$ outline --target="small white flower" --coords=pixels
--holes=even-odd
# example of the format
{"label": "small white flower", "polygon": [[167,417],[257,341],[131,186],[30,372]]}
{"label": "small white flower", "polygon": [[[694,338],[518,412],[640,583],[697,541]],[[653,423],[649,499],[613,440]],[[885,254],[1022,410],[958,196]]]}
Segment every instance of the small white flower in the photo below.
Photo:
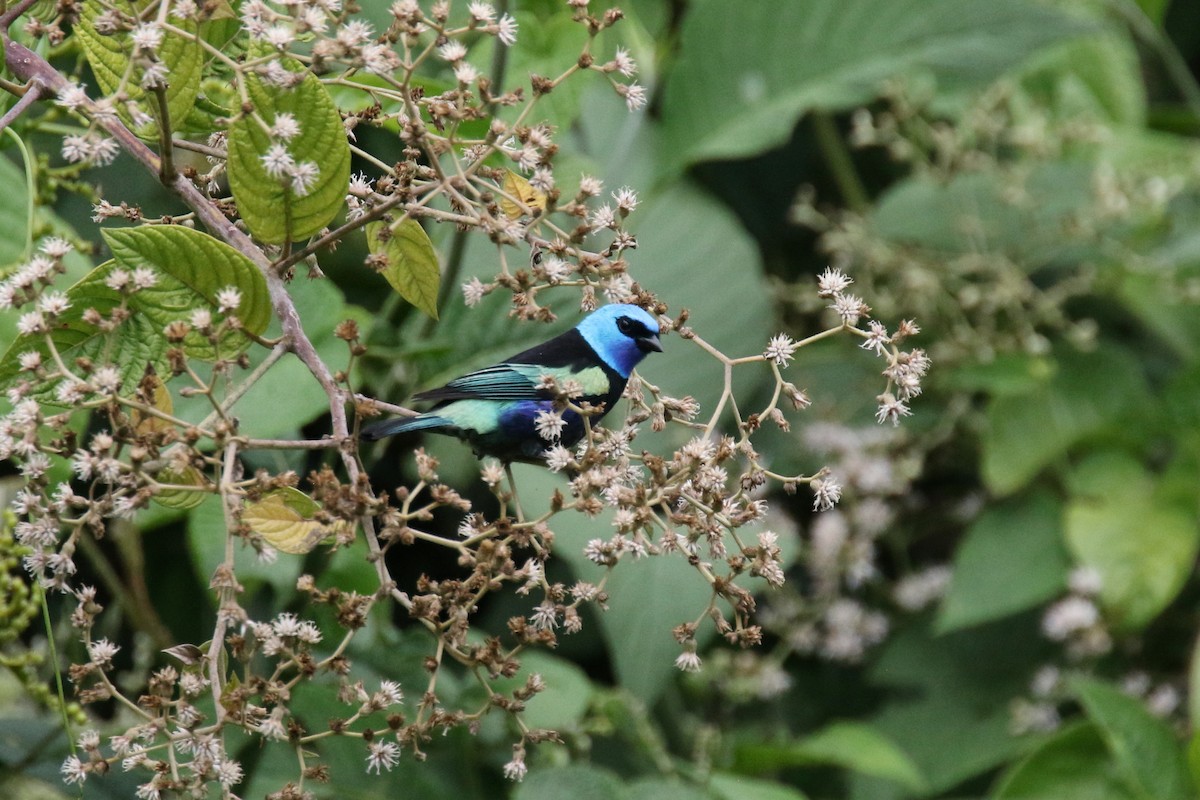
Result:
{"label": "small white flower", "polygon": [[291,26],[283,23],[277,23],[265,28],[258,38],[265,42],[275,49],[282,51],[289,47],[294,41],[296,37],[295,33]]}
{"label": "small white flower", "polygon": [[61,154],[66,161],[70,163],[77,163],[86,161],[90,158],[92,150],[91,144],[87,136],[72,134],[64,137],[61,148]]}
{"label": "small white flower", "polygon": [[546,459],[547,467],[553,472],[558,472],[567,467],[571,464],[573,459],[570,451],[566,448],[560,445],[556,445],[546,450]]}
{"label": "small white flower", "polygon": [[644,87],[636,83],[625,85],[618,85],[618,93],[624,97],[628,110],[632,112],[640,109],[644,107],[648,99],[647,93]]}
{"label": "small white flower", "polygon": [[818,294],[822,297],[831,297],[844,291],[854,281],[839,270],[827,268],[818,278]]}
{"label": "small white flower", "polygon": [[834,297],[834,303],[829,307],[836,311],[845,325],[855,325],[859,318],[869,313],[870,309],[861,298],[854,295],[839,294]]}
{"label": "small white flower", "polygon": [[18,333],[25,335],[29,335],[46,332],[47,328],[43,314],[39,311],[31,311],[24,314],[19,318],[16,325]]}
{"label": "small white flower", "polygon": [[53,317],[63,313],[71,306],[65,294],[58,291],[46,291],[39,300],[38,305],[39,309],[48,316]]}
{"label": "small white flower", "polygon": [[112,643],[106,638],[88,643],[87,648],[91,662],[101,667],[108,666],[113,658],[120,649],[120,647]]}
{"label": "small white flower", "polygon": [[101,391],[109,393],[109,395],[119,390],[121,386],[121,374],[116,367],[106,365],[91,374],[91,380]]}
{"label": "small white flower", "polygon": [[43,241],[39,248],[41,252],[54,259],[60,259],[75,249],[66,239],[56,236],[52,236]]}
{"label": "small white flower", "polygon": [[611,194],[619,210],[626,215],[636,209],[639,199],[636,191],[626,185]]}
{"label": "small white flower", "polygon": [[616,70],[626,77],[632,78],[637,73],[637,66],[635,61],[630,55],[627,49],[622,47],[618,47],[613,60]]}
{"label": "small white flower", "polygon": [[149,267],[137,267],[132,274],[131,279],[134,291],[150,288],[156,285],[158,281],[158,276],[155,270]]}
{"label": "small white flower", "polygon": [[84,106],[88,101],[88,97],[84,88],[78,84],[69,84],[60,89],[57,97],[59,104],[68,110],[75,111]]}
{"label": "small white flower", "polygon": [[604,204],[594,210],[590,216],[588,221],[593,230],[599,230],[607,228],[616,228],[616,222],[615,215],[611,206]]}
{"label": "small white flower", "polygon": [[772,338],[763,354],[766,359],[772,361],[779,367],[785,367],[789,364],[798,345],[790,336],[780,333]]}
{"label": "small white flower", "polygon": [[503,770],[504,777],[510,781],[521,782],[526,775],[528,771],[522,752],[521,758],[515,757],[504,765]]}
{"label": "small white flower", "polygon": [[535,628],[541,630],[550,630],[559,627],[558,614],[556,606],[552,601],[546,600],[534,608],[533,612],[530,616],[530,624]]}
{"label": "small white flower", "polygon": [[500,19],[498,23],[498,39],[506,46],[511,46],[515,44],[518,32],[518,24],[515,18],[509,14],[505,13]]}
{"label": "small white flower", "polygon": [[348,47],[354,47],[367,42],[372,36],[372,30],[370,25],[366,22],[358,19],[355,19],[342,26],[337,33],[337,40]]}
{"label": "small white flower", "polygon": [[593,176],[587,175],[581,175],[579,187],[580,194],[593,197],[598,196],[603,190],[603,182],[599,179]]}
{"label": "small white flower", "polygon": [[310,192],[319,175],[319,167],[315,162],[306,161],[295,165],[290,171],[292,192],[299,196],[305,196]]}
{"label": "small white flower", "polygon": [[878,355],[883,355],[885,351],[885,346],[891,342],[891,338],[883,324],[875,320],[869,321],[869,329],[868,336],[860,346],[863,349],[871,351]]}
{"label": "small white flower", "polygon": [[817,478],[812,481],[810,486],[814,496],[813,511],[827,511],[832,509],[841,498],[842,489],[839,483],[831,477],[826,476],[825,478]]}
{"label": "small white flower", "polygon": [[174,0],[171,5],[171,16],[183,20],[194,19],[197,14],[197,6],[194,0]]}
{"label": "small white flower", "polygon": [[375,740],[368,744],[367,766],[366,770],[369,774],[372,770],[377,774],[381,774],[382,769],[389,771],[398,763],[401,750],[395,742]]}
{"label": "small white flower", "polygon": [[467,48],[460,40],[452,40],[438,48],[438,54],[442,59],[451,63],[460,61],[467,56]]}
{"label": "small white flower", "polygon": [[227,286],[218,291],[216,298],[217,307],[220,313],[226,313],[237,310],[241,303],[242,299],[241,292],[235,287],[231,286]]}
{"label": "small white flower", "polygon": [[163,32],[160,26],[155,22],[147,22],[135,27],[130,35],[130,39],[136,51],[156,51],[162,42]]}
{"label": "small white flower", "polygon": [[496,12],[490,3],[479,0],[472,0],[468,6],[468,11],[473,21],[483,24],[487,24],[495,19]]}
{"label": "small white flower", "polygon": [[274,178],[279,178],[293,169],[295,162],[285,145],[274,142],[260,158],[263,166],[268,175]]}
{"label": "small white flower", "polygon": [[536,416],[534,424],[539,436],[548,441],[557,441],[560,437],[566,422],[562,415],[551,411],[541,410]]}
{"label": "small white flower", "polygon": [[229,790],[232,786],[241,782],[243,777],[243,771],[239,762],[223,758],[216,760],[214,767],[218,781],[225,790]]}
{"label": "small white flower", "polygon": [[300,124],[292,114],[285,112],[277,114],[273,123],[270,128],[270,133],[272,137],[283,141],[289,141],[301,132]]}
{"label": "small white flower", "polygon": [[479,75],[478,69],[468,62],[463,61],[455,65],[453,70],[457,81],[462,84],[472,84],[478,79]]}
{"label": "small white flower", "polygon": [[890,420],[894,426],[898,425],[901,417],[910,416],[912,412],[905,403],[899,400],[888,391],[877,398],[878,405],[875,417],[880,425]]}
{"label": "small white flower", "polygon": [[193,327],[199,329],[205,329],[212,325],[212,313],[206,308],[198,308],[193,310],[190,316],[190,322]]}
{"label": "small white flower", "polygon": [[1042,631],[1049,639],[1063,641],[1073,634],[1095,626],[1100,620],[1099,610],[1092,601],[1081,597],[1071,596],[1060,601],[1048,609],[1042,620]]}
{"label": "small white flower", "polygon": [[128,284],[130,284],[130,273],[119,268],[108,273],[108,276],[104,280],[104,285],[114,291],[124,291]]}
{"label": "small white flower", "polygon": [[36,351],[25,351],[20,354],[18,359],[21,370],[26,371],[33,371],[39,368],[42,362],[42,357],[40,353]]}
{"label": "small white flower", "polygon": [[685,651],[676,658],[674,663],[677,669],[682,671],[695,673],[700,671],[702,663],[700,657],[693,651]]}
{"label": "small white flower", "polygon": [[473,278],[469,281],[462,284],[461,289],[463,293],[465,304],[469,307],[474,307],[480,302],[487,293],[487,287],[477,278]]}
{"label": "small white flower", "polygon": [[348,190],[348,194],[359,199],[366,199],[371,195],[372,191],[370,179],[364,173],[356,173],[350,180]]}
{"label": "small white flower", "polygon": [[481,477],[485,484],[492,488],[497,485],[504,479],[505,473],[503,467],[496,461],[490,460],[485,463],[481,469]]}
{"label": "small white flower", "polygon": [[88,773],[86,767],[77,756],[72,755],[66,758],[60,768],[63,782],[69,784],[81,784],[87,779]]}
{"label": "small white flower", "polygon": [[399,683],[389,680],[382,680],[378,694],[384,706],[391,706],[399,704],[403,700],[403,695]]}

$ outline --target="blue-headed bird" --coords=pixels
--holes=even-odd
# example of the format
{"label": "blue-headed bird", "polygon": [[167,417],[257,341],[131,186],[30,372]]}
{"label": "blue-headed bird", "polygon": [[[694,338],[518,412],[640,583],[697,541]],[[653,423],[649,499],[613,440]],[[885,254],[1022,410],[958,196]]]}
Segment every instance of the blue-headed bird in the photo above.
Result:
{"label": "blue-headed bird", "polygon": [[590,419],[596,421],[610,411],[623,392],[633,368],[651,351],[662,352],[657,319],[645,310],[631,304],[611,304],[592,312],[575,328],[491,366],[454,379],[442,387],[417,393],[413,400],[437,402],[431,410],[416,416],[373,423],[362,428],[363,439],[375,440],[398,433],[424,430],[456,436],[470,444],[477,456],[493,456],[508,464],[515,461],[541,463],[552,445],[573,446],[586,434],[583,416],[570,408],[562,412],[563,426],[556,441],[547,440],[537,429],[538,414],[554,410],[554,392],[545,385],[544,376],[552,377],[560,386],[570,379],[582,387],[583,395],[575,400],[603,408]]}

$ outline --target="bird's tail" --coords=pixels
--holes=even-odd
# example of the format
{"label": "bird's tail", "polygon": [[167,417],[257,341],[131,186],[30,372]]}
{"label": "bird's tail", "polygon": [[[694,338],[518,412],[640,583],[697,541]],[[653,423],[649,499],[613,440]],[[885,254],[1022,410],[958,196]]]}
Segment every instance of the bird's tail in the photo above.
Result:
{"label": "bird's tail", "polygon": [[438,428],[452,427],[453,423],[448,419],[432,414],[423,414],[413,417],[391,419],[369,424],[363,427],[361,433],[361,438],[370,441],[374,441],[385,437],[404,432]]}

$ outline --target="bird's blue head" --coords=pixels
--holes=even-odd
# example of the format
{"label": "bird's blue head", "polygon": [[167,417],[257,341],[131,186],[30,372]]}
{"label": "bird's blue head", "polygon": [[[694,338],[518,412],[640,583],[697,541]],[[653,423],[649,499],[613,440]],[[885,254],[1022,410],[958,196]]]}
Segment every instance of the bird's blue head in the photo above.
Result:
{"label": "bird's blue head", "polygon": [[612,304],[600,308],[589,315],[577,327],[579,332],[600,358],[624,378],[628,377],[633,369],[649,351],[662,352],[662,347],[659,338],[659,325],[655,317],[640,307],[629,304]]}

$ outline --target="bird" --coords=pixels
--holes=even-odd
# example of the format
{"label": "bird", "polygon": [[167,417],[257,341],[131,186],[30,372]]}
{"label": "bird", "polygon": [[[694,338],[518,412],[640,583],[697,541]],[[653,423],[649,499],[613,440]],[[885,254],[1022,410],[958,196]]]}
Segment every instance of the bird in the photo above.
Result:
{"label": "bird", "polygon": [[369,442],[400,433],[424,430],[454,436],[470,444],[477,457],[493,456],[503,462],[543,463],[550,448],[558,445],[569,448],[580,442],[587,430],[582,416],[570,408],[562,412],[563,425],[556,439],[546,439],[538,430],[539,413],[555,411],[555,392],[547,386],[543,376],[552,377],[560,386],[569,379],[579,383],[584,393],[572,403],[588,403],[602,408],[589,419],[597,421],[610,411],[622,394],[633,370],[649,352],[662,352],[657,318],[639,306],[619,303],[602,306],[585,317],[576,327],[499,363],[456,378],[441,387],[416,393],[414,400],[436,402],[430,410],[413,417],[386,420],[365,425],[360,436]]}

